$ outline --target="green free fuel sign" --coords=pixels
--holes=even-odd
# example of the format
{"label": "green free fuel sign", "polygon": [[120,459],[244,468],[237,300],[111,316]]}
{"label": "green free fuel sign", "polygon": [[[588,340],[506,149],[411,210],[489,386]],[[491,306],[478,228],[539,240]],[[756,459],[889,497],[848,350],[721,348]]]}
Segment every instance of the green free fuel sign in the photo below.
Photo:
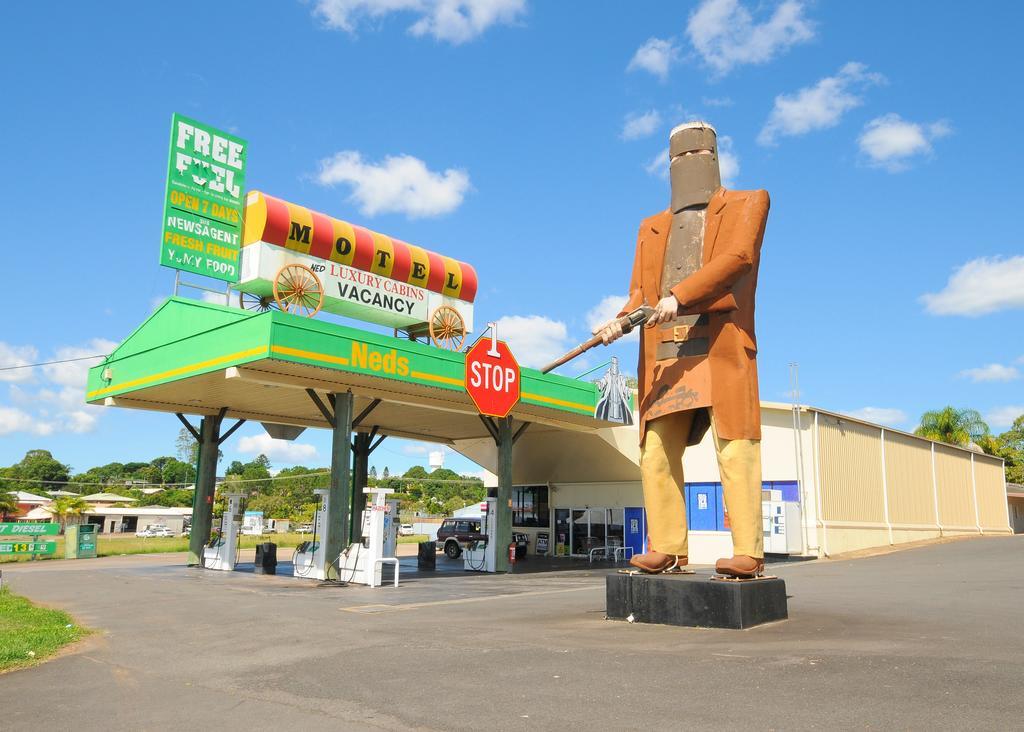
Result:
{"label": "green free fuel sign", "polygon": [[5,554],[53,554],[56,550],[56,541],[30,541],[20,542],[0,541],[0,555]]}
{"label": "green free fuel sign", "polygon": [[9,537],[35,536],[48,535],[55,535],[59,534],[59,523],[23,523],[12,522],[8,523],[0,523],[0,541]]}
{"label": "green free fuel sign", "polygon": [[172,121],[160,260],[161,265],[234,283],[239,280],[239,257],[245,196],[245,169],[248,146],[244,140],[212,127],[174,113]]}

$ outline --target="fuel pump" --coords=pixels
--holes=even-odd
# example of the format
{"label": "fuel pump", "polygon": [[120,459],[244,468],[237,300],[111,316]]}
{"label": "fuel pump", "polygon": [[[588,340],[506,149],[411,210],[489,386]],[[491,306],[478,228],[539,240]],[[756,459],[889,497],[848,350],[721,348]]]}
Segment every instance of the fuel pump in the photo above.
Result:
{"label": "fuel pump", "polygon": [[370,498],[362,515],[361,536],[344,550],[339,559],[339,578],[347,582],[375,587],[381,586],[382,564],[392,564],[395,568],[394,585],[398,587],[399,573],[399,563],[396,557],[398,520],[398,500],[387,500],[387,495],[393,493],[392,489],[372,487],[362,489]]}
{"label": "fuel pump", "polygon": [[208,569],[224,571],[232,571],[235,567],[237,560],[238,538],[241,525],[241,502],[245,494],[239,493],[229,493],[224,495],[228,499],[228,503],[222,516],[219,536],[214,536],[204,550],[204,561],[203,566]]}
{"label": "fuel pump", "polygon": [[293,555],[293,576],[298,577],[321,580],[326,579],[325,547],[321,537],[327,522],[329,502],[329,489],[315,489],[314,493],[320,497],[320,504],[314,514],[312,540],[299,543]]}
{"label": "fuel pump", "polygon": [[480,504],[481,516],[480,539],[469,542],[463,551],[464,569],[469,571],[488,572],[496,572],[497,530],[496,498],[488,498]]}

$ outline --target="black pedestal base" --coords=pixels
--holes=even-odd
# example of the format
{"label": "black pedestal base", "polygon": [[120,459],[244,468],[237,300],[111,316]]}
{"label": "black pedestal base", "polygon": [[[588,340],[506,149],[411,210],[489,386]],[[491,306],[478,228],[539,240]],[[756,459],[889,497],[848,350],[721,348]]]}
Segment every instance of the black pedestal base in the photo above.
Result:
{"label": "black pedestal base", "polygon": [[738,582],[711,580],[707,575],[635,575],[619,573],[607,576],[607,615],[609,619],[648,623],[695,627],[742,629],[788,618],[785,582],[777,578]]}

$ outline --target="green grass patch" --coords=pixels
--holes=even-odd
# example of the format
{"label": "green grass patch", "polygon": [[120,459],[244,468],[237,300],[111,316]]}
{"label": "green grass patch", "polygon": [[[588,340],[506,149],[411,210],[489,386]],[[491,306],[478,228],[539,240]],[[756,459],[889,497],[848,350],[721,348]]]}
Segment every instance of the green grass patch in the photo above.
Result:
{"label": "green grass patch", "polygon": [[[98,534],[97,555],[101,557],[138,554],[184,552],[188,550],[190,537],[160,537],[138,538],[131,534]],[[240,549],[250,549],[263,542],[272,542],[277,544],[279,548],[291,548],[313,537],[308,533],[277,533],[260,536],[241,536],[240,541]],[[39,555],[39,559],[64,559],[64,535],[53,537],[57,543],[56,552],[51,555]],[[398,536],[398,543],[402,544],[417,543],[429,540],[427,535]],[[30,561],[30,555],[0,555],[0,563]]]}
{"label": "green grass patch", "polygon": [[52,655],[63,646],[78,640],[92,632],[80,626],[65,612],[35,606],[28,599],[10,592],[9,588],[3,586],[0,590],[0,671],[32,665]]}
{"label": "green grass patch", "polygon": [[[137,554],[185,552],[189,546],[189,537],[160,537],[138,538],[131,534],[98,534],[97,555],[101,557]],[[240,541],[240,549],[250,549],[263,542],[272,542],[283,548],[289,548],[311,539],[311,534],[289,533],[278,534],[274,533],[261,536],[241,536]],[[39,555],[39,559],[64,559],[64,536],[56,536],[57,545],[55,553],[51,555]],[[0,563],[11,562],[30,561],[29,555],[0,555]],[[413,539],[416,537],[400,537],[400,540]]]}
{"label": "green grass patch", "polygon": [[399,544],[418,543],[428,541],[429,537],[426,535],[414,535],[410,536],[399,536],[397,540]]}

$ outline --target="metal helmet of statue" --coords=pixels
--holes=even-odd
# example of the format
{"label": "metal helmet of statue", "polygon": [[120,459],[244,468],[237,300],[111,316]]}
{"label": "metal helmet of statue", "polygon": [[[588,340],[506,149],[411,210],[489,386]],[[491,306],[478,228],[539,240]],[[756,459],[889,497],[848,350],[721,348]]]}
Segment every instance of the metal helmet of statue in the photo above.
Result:
{"label": "metal helmet of statue", "polygon": [[692,206],[704,206],[721,185],[716,129],[706,122],[697,121],[685,123],[674,128],[670,134],[669,156],[670,160],[671,209],[674,214]]}

